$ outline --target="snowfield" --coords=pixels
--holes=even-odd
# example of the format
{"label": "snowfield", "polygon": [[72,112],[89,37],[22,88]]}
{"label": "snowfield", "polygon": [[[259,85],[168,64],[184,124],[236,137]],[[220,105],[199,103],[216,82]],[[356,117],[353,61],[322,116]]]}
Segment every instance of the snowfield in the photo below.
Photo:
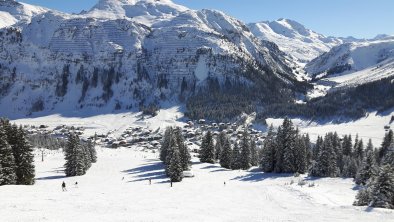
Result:
{"label": "snowfield", "polygon": [[[297,186],[298,179],[288,175],[267,174],[254,170],[248,172],[240,171],[228,171],[216,165],[202,164],[195,159],[193,164],[194,178],[187,178],[171,187],[164,173],[163,166],[157,159],[157,154],[141,152],[136,149],[116,149],[98,148],[98,162],[94,164],[85,176],[65,178],[62,169],[64,163],[63,154],[55,151],[47,154],[43,163],[38,154],[36,158],[36,186],[0,186],[1,199],[0,206],[0,221],[190,221],[359,221],[393,221],[394,211],[351,206],[357,191],[353,182],[349,179],[326,179],[308,180],[307,183],[315,183],[315,187]],[[68,192],[62,192],[61,186],[62,181],[66,181]],[[152,185],[149,185],[148,179],[152,179]],[[78,180],[78,187],[73,185]],[[289,184],[293,180],[295,184]]]}

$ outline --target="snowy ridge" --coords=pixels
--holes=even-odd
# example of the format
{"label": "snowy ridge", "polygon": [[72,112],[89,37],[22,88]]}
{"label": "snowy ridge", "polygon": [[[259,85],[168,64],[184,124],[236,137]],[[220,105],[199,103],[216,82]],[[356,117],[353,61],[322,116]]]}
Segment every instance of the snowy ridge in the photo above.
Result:
{"label": "snowy ridge", "polygon": [[42,8],[44,7],[35,6],[24,3],[20,3],[13,0],[0,0],[0,28],[1,28],[13,25],[19,22],[23,22],[26,23],[30,22],[31,18],[37,15],[47,12],[50,9]]}
{"label": "snowy ridge", "polygon": [[268,21],[256,23],[252,23],[248,25],[252,33],[258,38],[276,43],[280,49],[302,62],[310,61],[323,53],[329,51],[332,47],[342,43],[342,39],[331,37],[326,37],[323,35],[306,28],[299,23],[288,19],[279,19],[279,20],[270,22]]}
{"label": "snowy ridge", "polygon": [[381,40],[368,41],[355,43],[348,43],[335,47],[330,51],[315,59],[308,64],[305,69],[311,76],[320,77],[336,75],[345,75],[351,73],[358,72],[367,69],[371,69],[375,68],[375,72],[383,67],[387,68],[387,64],[394,58],[394,38],[387,37]]}

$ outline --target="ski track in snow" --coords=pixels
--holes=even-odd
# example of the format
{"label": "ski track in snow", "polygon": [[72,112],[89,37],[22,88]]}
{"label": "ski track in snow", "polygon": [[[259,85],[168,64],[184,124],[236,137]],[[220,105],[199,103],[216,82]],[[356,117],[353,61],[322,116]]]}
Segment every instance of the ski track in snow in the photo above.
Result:
{"label": "ski track in snow", "polygon": [[[98,162],[91,167],[86,176],[65,178],[62,169],[64,163],[63,154],[59,151],[53,151],[45,156],[45,161],[41,162],[38,152],[36,158],[37,183],[33,186],[0,186],[1,199],[0,206],[0,215],[1,221],[265,221],[269,222],[286,221],[392,221],[394,211],[379,209],[369,210],[363,207],[353,207],[351,204],[357,191],[353,189],[354,185],[350,179],[326,179],[312,180],[317,185],[312,188],[307,186],[301,187],[296,185],[299,178],[294,178],[289,175],[266,174],[253,170],[249,172],[225,170],[217,165],[203,164],[194,159],[193,170],[196,176],[192,178],[186,178],[182,183],[177,183],[171,188],[164,174],[163,166],[157,159],[157,154],[141,152],[134,149],[121,149],[115,150],[104,148],[98,148]],[[68,192],[62,192],[61,188],[62,181],[66,181]],[[296,182],[292,185],[288,185],[292,179]],[[79,188],[73,185],[78,180]],[[152,185],[147,181],[152,178]]]}

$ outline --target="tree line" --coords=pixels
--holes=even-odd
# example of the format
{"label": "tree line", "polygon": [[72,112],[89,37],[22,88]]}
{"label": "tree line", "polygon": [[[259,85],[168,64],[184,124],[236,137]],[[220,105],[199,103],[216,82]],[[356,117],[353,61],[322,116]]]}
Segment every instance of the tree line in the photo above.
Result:
{"label": "tree line", "polygon": [[33,149],[29,142],[28,142],[26,134],[22,127],[18,127],[16,124],[12,125],[9,121],[5,119],[1,119],[0,122],[0,185],[33,185],[35,182],[35,173],[34,158]]}
{"label": "tree line", "polygon": [[387,133],[380,148],[374,148],[370,139],[365,147],[363,140],[356,136],[353,142],[352,135],[346,135],[341,138],[336,132],[327,134],[323,137],[319,136],[315,144],[310,143],[309,134],[302,134],[287,117],[276,131],[271,125],[261,148],[256,148],[255,139],[249,135],[246,129],[239,141],[230,141],[229,137],[222,132],[215,139],[209,130],[203,137],[199,154],[200,161],[208,163],[219,163],[222,167],[235,170],[240,169],[247,170],[253,166],[258,166],[265,172],[302,174],[307,173],[313,177],[335,177],[354,178],[355,182],[362,187],[355,201],[354,205],[367,205],[377,207],[394,208],[394,147],[393,130]]}

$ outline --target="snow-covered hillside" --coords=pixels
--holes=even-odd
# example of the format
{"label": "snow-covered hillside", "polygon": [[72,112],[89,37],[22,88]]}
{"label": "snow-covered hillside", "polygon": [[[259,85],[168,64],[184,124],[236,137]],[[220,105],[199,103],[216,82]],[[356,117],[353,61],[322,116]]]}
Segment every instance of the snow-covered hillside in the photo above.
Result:
{"label": "snow-covered hillside", "polygon": [[[356,222],[379,221],[384,222],[392,221],[394,211],[351,206],[358,189],[350,179],[310,179],[306,183],[315,183],[314,187],[296,185],[301,178],[295,178],[290,175],[265,174],[257,171],[229,171],[216,165],[202,164],[195,159],[192,167],[195,178],[185,178],[181,183],[177,183],[171,188],[162,165],[157,159],[157,154],[141,152],[136,149],[113,149],[98,148],[98,160],[85,176],[65,178],[63,171],[64,157],[62,152],[47,152],[42,163],[40,153],[36,157],[36,186],[0,186],[1,199],[0,216],[2,221],[121,221],[276,221],[339,221]],[[62,192],[61,185],[62,181],[66,182],[68,192]],[[149,179],[153,181],[149,186]],[[78,182],[77,188],[74,183]]]}
{"label": "snow-covered hillside", "polygon": [[215,78],[223,85],[225,81],[254,85],[253,81],[241,74],[252,67],[258,71],[263,79],[267,70],[271,70],[272,79],[291,85],[297,80],[289,66],[291,62],[286,59],[283,53],[272,45],[258,41],[244,23],[221,12],[212,10],[195,11],[176,5],[169,0],[161,1],[145,0],[137,1],[131,0],[125,1],[101,0],[91,11],[76,15],[50,11],[33,17],[30,23],[0,30],[0,73],[2,80],[0,87],[1,94],[0,101],[3,116],[22,116],[37,112],[46,111],[66,113],[73,110],[98,107],[105,112],[110,112],[116,109],[128,110],[137,108],[142,104],[156,103],[158,101],[184,98],[202,86],[208,77]]}
{"label": "snow-covered hillside", "polygon": [[[305,69],[311,76],[320,77],[337,75],[344,75],[372,68],[376,69],[380,69],[385,65],[387,69],[387,64],[391,63],[394,57],[394,37],[388,37],[383,39],[379,40],[343,44],[335,47],[327,53],[315,59],[308,64]],[[383,69],[381,73],[385,72]]]}
{"label": "snow-covered hillside", "polygon": [[271,22],[267,21],[249,24],[248,26],[253,34],[258,38],[276,43],[280,49],[297,59],[301,62],[305,63],[317,57],[325,52],[327,52],[334,46],[341,44],[345,40],[333,37],[327,37],[323,35],[306,28],[301,24],[295,21],[287,19],[281,19]]}
{"label": "snow-covered hillside", "polygon": [[0,28],[1,28],[13,25],[19,22],[27,23],[30,22],[31,18],[37,15],[44,13],[48,11],[48,9],[41,7],[31,5],[24,3],[20,3],[14,0],[1,0],[0,3]]}

